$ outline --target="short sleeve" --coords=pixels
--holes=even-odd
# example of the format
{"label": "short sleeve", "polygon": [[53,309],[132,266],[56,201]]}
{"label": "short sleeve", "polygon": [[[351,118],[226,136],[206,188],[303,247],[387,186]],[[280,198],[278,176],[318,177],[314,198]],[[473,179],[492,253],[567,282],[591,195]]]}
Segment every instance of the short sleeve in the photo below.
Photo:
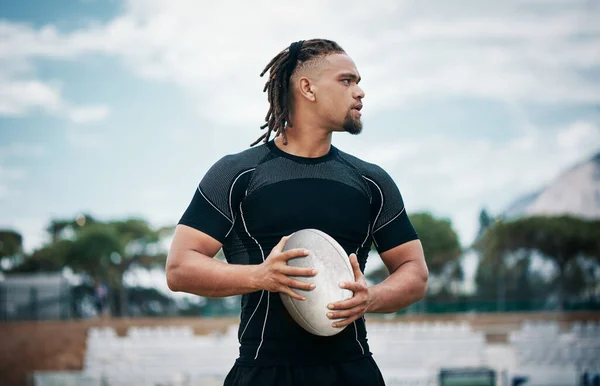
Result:
{"label": "short sleeve", "polygon": [[178,223],[192,227],[206,233],[223,244],[234,223],[237,204],[245,189],[244,182],[247,186],[247,179],[242,178],[249,170],[242,169],[233,156],[229,155],[219,160],[209,169],[200,182],[187,208]]}
{"label": "short sleeve", "polygon": [[379,253],[381,253],[412,240],[418,239],[418,235],[408,217],[402,196],[396,184],[388,173],[380,167],[372,168],[370,175],[365,177],[370,184],[373,198],[371,207],[372,219],[372,235],[373,241]]}

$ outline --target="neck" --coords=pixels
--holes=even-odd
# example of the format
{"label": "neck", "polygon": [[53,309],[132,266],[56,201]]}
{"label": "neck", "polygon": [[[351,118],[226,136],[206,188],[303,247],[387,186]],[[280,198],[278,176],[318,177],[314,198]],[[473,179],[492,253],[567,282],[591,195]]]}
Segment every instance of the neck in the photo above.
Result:
{"label": "neck", "polygon": [[313,158],[319,157],[325,155],[330,151],[332,135],[331,131],[318,130],[314,128],[296,124],[291,129],[289,126],[286,130],[287,145],[283,145],[283,137],[279,136],[275,139],[275,143],[281,150],[293,155],[302,157]]}

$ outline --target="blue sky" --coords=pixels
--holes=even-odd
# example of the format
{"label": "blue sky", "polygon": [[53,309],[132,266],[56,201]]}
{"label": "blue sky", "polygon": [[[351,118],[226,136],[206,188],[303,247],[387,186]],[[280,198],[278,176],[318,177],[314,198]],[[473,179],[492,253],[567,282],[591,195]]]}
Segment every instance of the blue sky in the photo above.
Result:
{"label": "blue sky", "polygon": [[0,227],[21,231],[28,251],[46,242],[44,228],[52,218],[70,218],[84,211],[103,219],[143,216],[157,226],[177,223],[207,167],[226,154],[242,151],[257,137],[268,107],[259,73],[272,57],[295,40],[322,37],[336,40],[356,62],[366,94],[363,111],[364,131],[360,136],[334,135],[334,145],[385,168],[398,183],[409,213],[424,210],[452,219],[464,245],[472,241],[481,207],[498,213],[515,198],[550,183],[563,170],[600,150],[600,30],[598,2],[553,0],[489,2],[471,1],[433,2],[372,1],[367,4],[337,1],[271,2],[131,0],[15,1],[1,0],[0,5]]}

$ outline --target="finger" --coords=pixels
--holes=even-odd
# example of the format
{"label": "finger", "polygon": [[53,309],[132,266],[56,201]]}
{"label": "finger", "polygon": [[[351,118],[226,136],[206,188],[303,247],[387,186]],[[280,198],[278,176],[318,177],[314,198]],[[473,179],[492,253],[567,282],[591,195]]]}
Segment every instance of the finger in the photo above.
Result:
{"label": "finger", "polygon": [[352,323],[361,317],[363,315],[358,314],[346,319],[332,323],[332,326],[337,328],[344,327]]}
{"label": "finger", "polygon": [[350,309],[357,306],[361,305],[365,305],[367,301],[367,296],[353,296],[351,298],[333,303],[328,304],[328,309],[333,310],[343,310]]}
{"label": "finger", "polygon": [[367,289],[366,285],[364,283],[360,282],[343,282],[341,283],[340,284],[340,288],[347,289],[355,293],[358,292],[366,291]]}
{"label": "finger", "polygon": [[289,266],[287,265],[281,269],[281,273],[282,273],[288,276],[313,276],[317,274],[317,270],[312,268],[304,268]]}
{"label": "finger", "polygon": [[286,261],[293,258],[297,257],[301,257],[308,256],[310,253],[307,249],[297,248],[282,252],[276,257],[282,261]]}
{"label": "finger", "polygon": [[275,251],[279,253],[282,251],[287,241],[291,236],[292,235],[288,235],[281,238],[281,239],[278,243],[273,249]]}
{"label": "finger", "polygon": [[317,287],[314,283],[312,283],[294,279],[292,278],[287,278],[282,281],[282,283],[291,288],[295,288],[305,290],[311,290]]}
{"label": "finger", "polygon": [[352,253],[351,255],[350,253],[350,261],[353,271],[355,279],[357,282],[363,275],[359,266],[356,254]]}
{"label": "finger", "polygon": [[282,286],[279,291],[280,292],[284,293],[295,299],[300,300],[305,300],[307,299],[303,296],[295,292],[288,287],[284,286]]}
{"label": "finger", "polygon": [[359,305],[350,309],[333,312],[329,312],[327,313],[327,317],[331,319],[343,319],[351,317],[358,314],[363,316],[365,309],[363,305]]}

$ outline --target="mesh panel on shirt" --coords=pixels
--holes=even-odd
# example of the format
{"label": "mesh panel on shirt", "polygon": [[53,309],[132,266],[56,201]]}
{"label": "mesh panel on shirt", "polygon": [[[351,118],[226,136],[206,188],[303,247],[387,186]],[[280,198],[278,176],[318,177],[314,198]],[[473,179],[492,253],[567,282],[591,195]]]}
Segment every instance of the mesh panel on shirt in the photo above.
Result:
{"label": "mesh panel on shirt", "polygon": [[372,192],[377,198],[382,197],[381,208],[373,208],[374,211],[373,216],[377,216],[378,211],[379,215],[373,227],[374,231],[386,224],[397,216],[404,208],[404,204],[399,189],[389,174],[383,169],[377,165],[366,162],[348,154],[340,151],[338,156],[355,166],[359,171],[367,180],[372,187]]}
{"label": "mesh panel on shirt", "polygon": [[371,196],[369,188],[357,170],[347,165],[335,158],[325,161],[317,163],[301,163],[282,157],[267,159],[258,165],[256,170],[253,175],[247,190],[247,196],[269,185],[289,180],[308,179],[322,179],[334,181],[344,184],[356,189],[370,200]]}
{"label": "mesh panel on shirt", "polygon": [[240,153],[225,156],[215,163],[208,171],[200,183],[199,188],[209,201],[231,221],[233,220],[229,202],[232,185],[236,182],[236,178],[252,169],[269,151],[268,147],[264,145],[258,147],[248,149]]}

